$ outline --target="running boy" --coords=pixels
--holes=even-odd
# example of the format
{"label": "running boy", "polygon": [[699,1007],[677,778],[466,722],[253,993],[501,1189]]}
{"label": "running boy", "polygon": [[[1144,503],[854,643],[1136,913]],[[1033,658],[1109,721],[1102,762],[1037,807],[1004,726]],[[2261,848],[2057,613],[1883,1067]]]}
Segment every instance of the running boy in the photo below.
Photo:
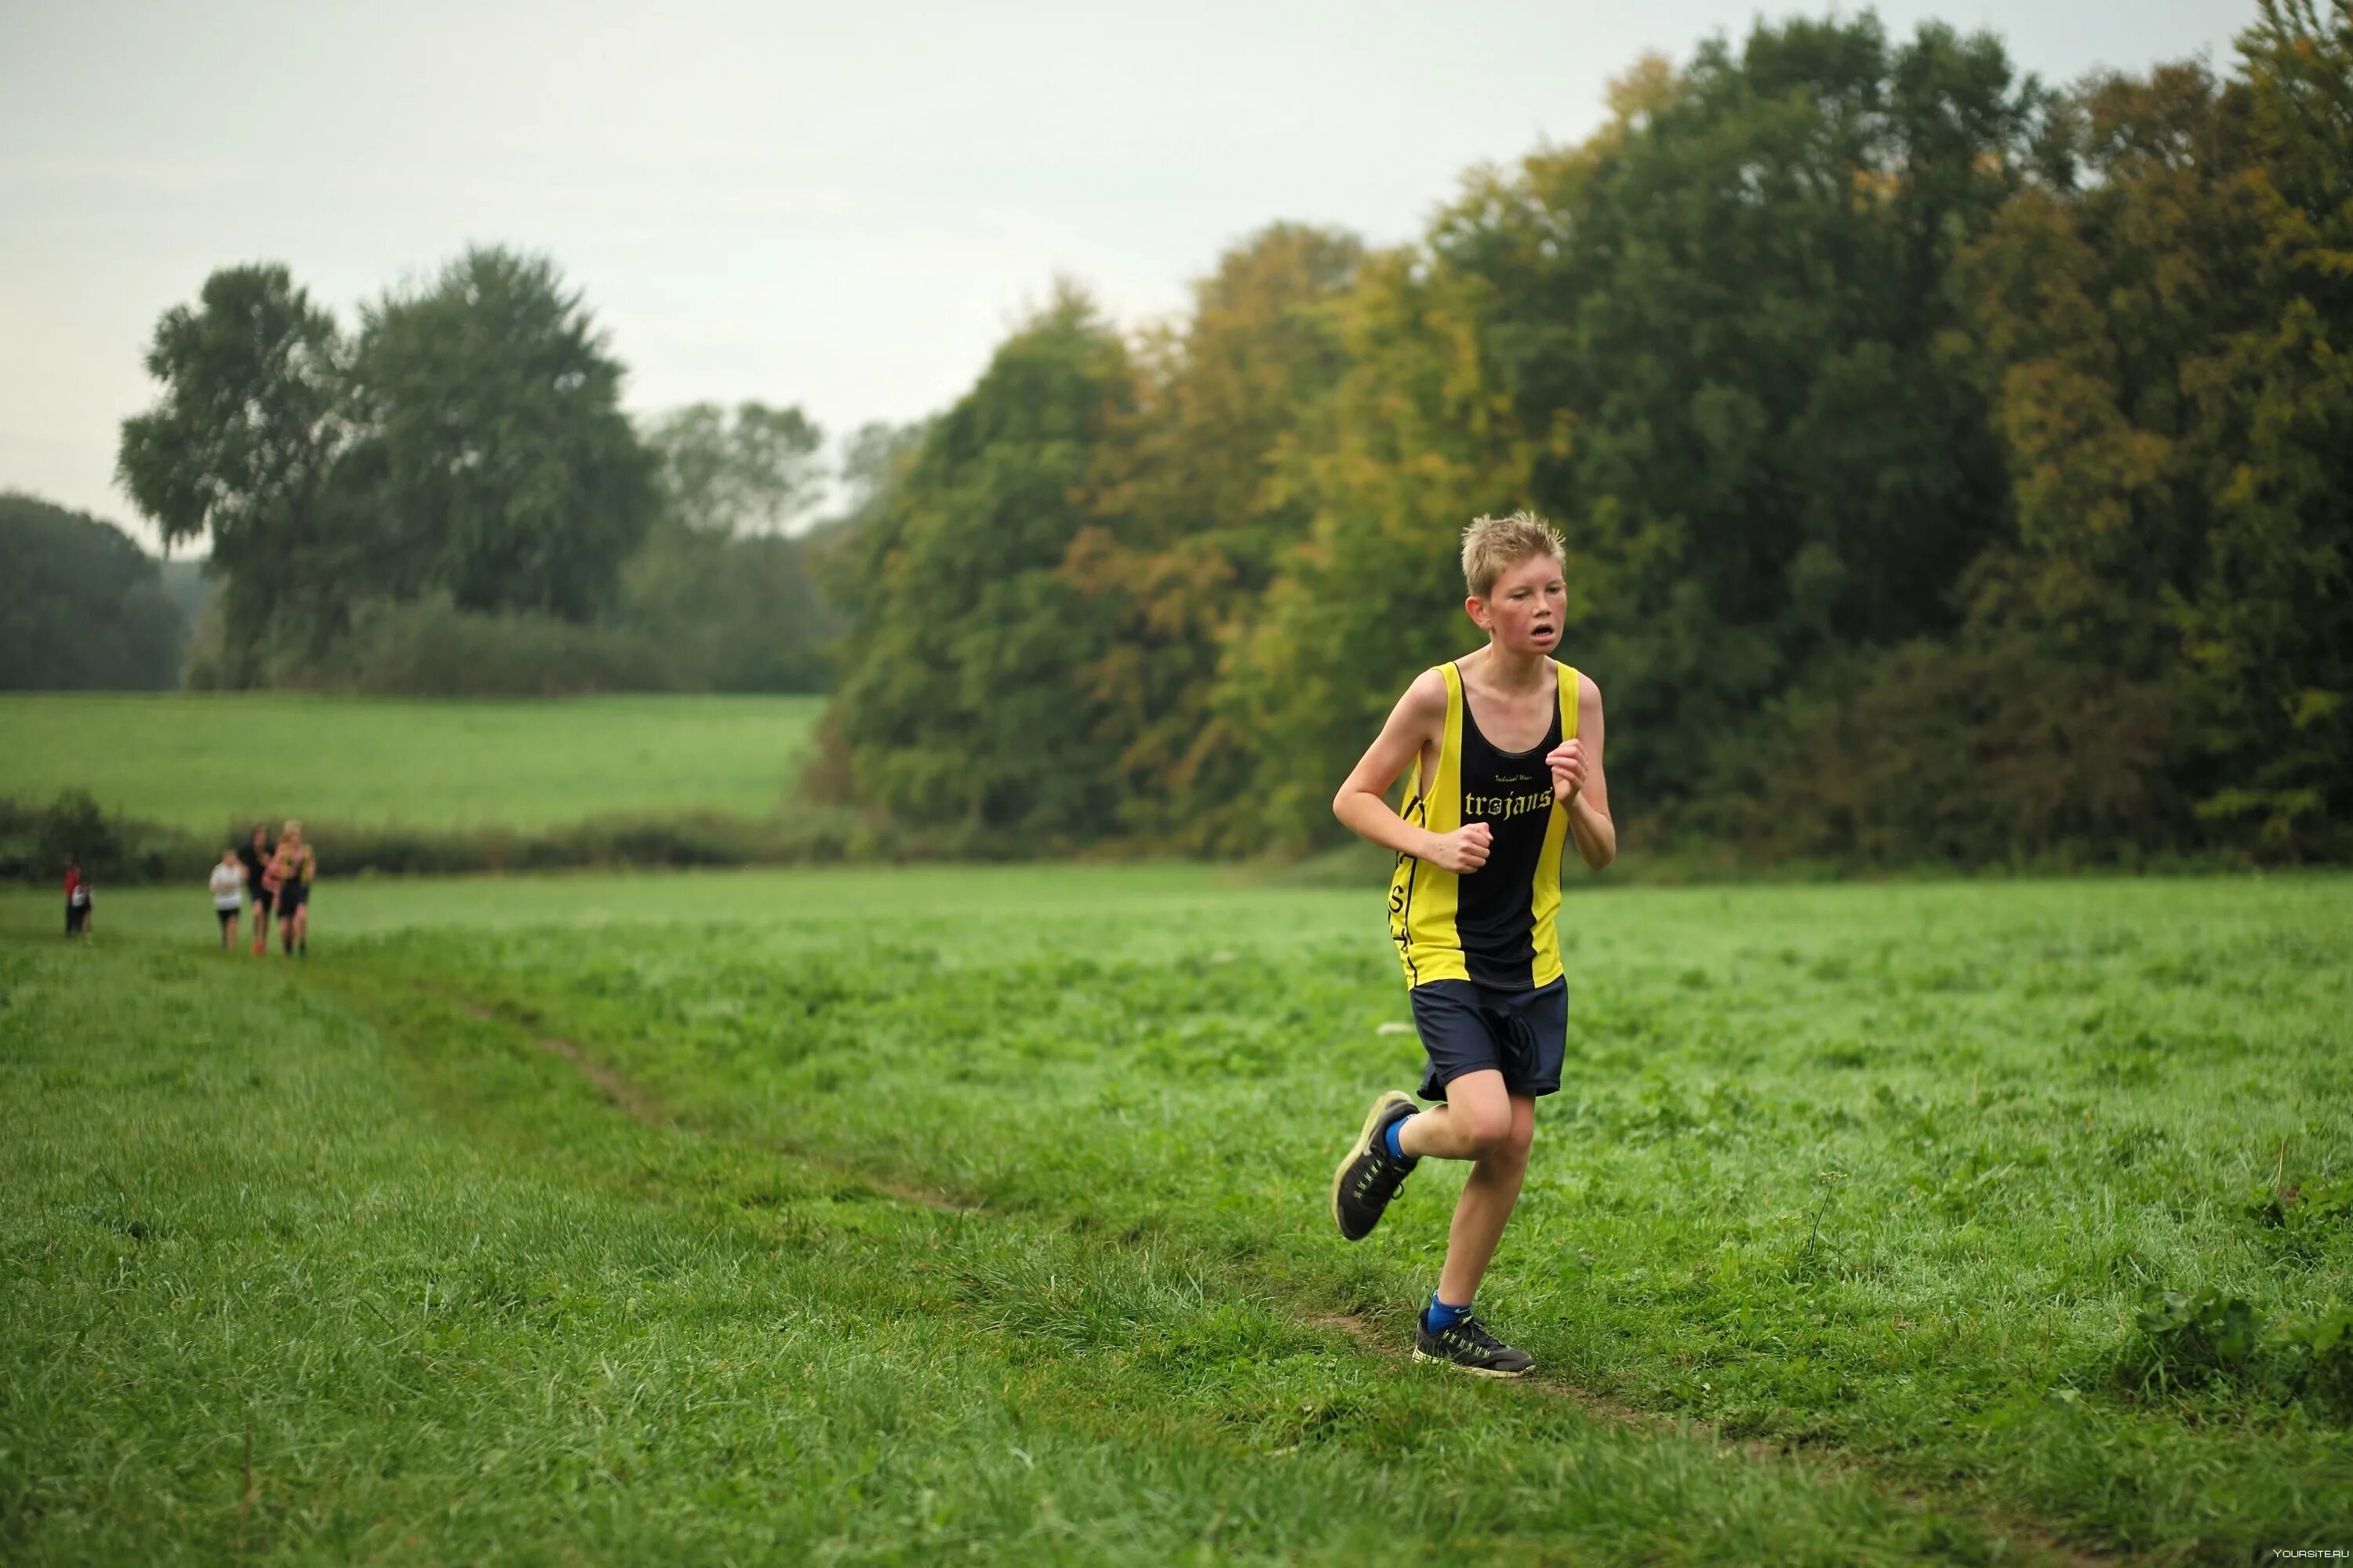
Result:
{"label": "running boy", "polygon": [[[1559,534],[1527,513],[1473,521],[1462,536],[1467,615],[1489,638],[1487,645],[1416,678],[1334,800],[1335,816],[1356,833],[1399,854],[1388,902],[1416,1025],[1430,1062],[1419,1095],[1440,1104],[1427,1112],[1394,1090],[1377,1098],[1334,1178],[1332,1213],[1345,1239],[1367,1235],[1421,1156],[1473,1162],[1454,1213],[1438,1287],[1419,1317],[1415,1355],[1492,1377],[1525,1374],[1533,1358],[1496,1339],[1470,1313],[1474,1296],[1519,1193],[1533,1136],[1535,1099],[1558,1090],[1567,1035],[1567,987],[1557,940],[1561,848],[1571,840],[1589,868],[1606,867],[1617,849],[1602,768],[1603,705],[1596,683],[1552,658],[1565,622],[1565,556]],[[1402,814],[1388,808],[1383,794],[1410,762],[1413,769]]]}

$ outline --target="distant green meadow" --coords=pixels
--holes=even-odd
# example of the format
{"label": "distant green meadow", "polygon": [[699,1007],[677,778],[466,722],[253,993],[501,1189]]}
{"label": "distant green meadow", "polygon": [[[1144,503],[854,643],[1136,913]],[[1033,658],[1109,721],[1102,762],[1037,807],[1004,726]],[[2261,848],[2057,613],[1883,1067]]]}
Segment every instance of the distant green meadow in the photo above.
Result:
{"label": "distant green meadow", "polygon": [[659,816],[702,810],[751,818],[776,812],[792,792],[822,698],[803,696],[602,696],[546,701],[377,699],[263,694],[0,694],[0,798],[43,805],[66,788],[87,788],[106,811],[206,834],[233,823],[303,817],[343,825],[448,830],[547,828],[601,816]]}
{"label": "distant green meadow", "polygon": [[1374,1092],[1412,1084],[1419,1058],[1375,886],[1341,892],[1240,885],[1196,867],[1028,868],[322,883],[308,963],[217,955],[195,894],[102,890],[97,934],[69,947],[47,896],[0,895],[0,1557],[56,1562],[191,1559],[1123,1563],[2244,1563],[2353,1543],[2353,881],[2343,876],[1577,892],[1562,911],[1573,1025],[1563,1093],[1544,1102],[1527,1192],[1480,1306],[1539,1366],[1524,1384],[1489,1384],[1408,1361],[1409,1317],[1434,1276],[1461,1169],[1426,1161],[1371,1239],[1342,1244],[1324,1207],[1331,1169]]}

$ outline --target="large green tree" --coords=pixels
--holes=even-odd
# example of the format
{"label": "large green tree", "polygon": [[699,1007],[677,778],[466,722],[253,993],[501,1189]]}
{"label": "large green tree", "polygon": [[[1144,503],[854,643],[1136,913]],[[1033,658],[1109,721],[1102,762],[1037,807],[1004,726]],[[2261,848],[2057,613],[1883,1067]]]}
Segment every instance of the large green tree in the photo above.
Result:
{"label": "large green tree", "polygon": [[8,564],[0,577],[0,687],[12,690],[159,689],[175,685],[186,618],[162,581],[158,562],[113,524],[16,493],[0,492],[0,558]]}
{"label": "large green tree", "polygon": [[2211,819],[2249,824],[2271,853],[2340,853],[2353,845],[2353,3],[2338,0],[2324,11],[2311,0],[2263,0],[2261,22],[2242,38],[2253,141],[2260,161],[2251,178],[2262,239],[2252,254],[2270,296],[2263,319],[2230,339],[2215,383],[2198,387],[2202,413],[2228,436],[2205,474],[2212,506],[2207,569],[2180,609],[2193,698],[2217,786],[2200,807]]}
{"label": "large green tree", "polygon": [[1252,791],[1253,739],[1233,705],[1219,700],[1218,673],[1289,551],[1305,535],[1312,513],[1299,470],[1303,431],[1319,420],[1345,361],[1336,304],[1351,283],[1365,250],[1352,236],[1289,223],[1270,228],[1231,249],[1198,286],[1189,319],[1144,334],[1134,362],[1138,386],[1126,414],[1108,433],[1090,491],[1095,521],[1073,540],[1066,572],[1114,618],[1104,649],[1083,672],[1088,694],[1102,705],[1103,737],[1113,747],[1122,822],[1132,834],[1187,852],[1247,849],[1264,828]]}
{"label": "large green tree", "polygon": [[[2016,530],[1971,575],[1968,644],[2038,649],[2046,691],[2079,694],[2027,772],[2089,839],[2221,837],[2271,855],[2321,853],[2345,836],[2352,762],[2353,614],[2347,607],[2353,487],[2353,239],[2346,170],[2353,165],[2353,11],[2326,28],[2309,5],[2272,5],[2242,41],[2245,72],[2225,82],[2196,64],[2091,80],[2057,108],[2045,174],[2018,195],[1955,270],[1969,308],[1975,360],[2006,466]],[[2121,733],[2096,715],[2139,714]]]}
{"label": "large green tree", "polygon": [[279,264],[223,268],[206,279],[195,306],[174,306],[159,321],[144,363],[164,388],[155,408],[123,421],[117,473],[142,513],[153,519],[166,546],[208,538],[212,569],[226,580],[221,610],[229,639],[240,650],[255,646],[275,620],[301,620],[313,637],[332,632],[347,598],[354,538],[338,529],[325,491],[343,440],[343,349],[334,321]]}
{"label": "large green tree", "polygon": [[1843,683],[1862,653],[1954,624],[1953,580],[2003,528],[2002,473],[1979,390],[1952,357],[1951,260],[2017,186],[2041,95],[2014,80],[1998,43],[1931,26],[1900,46],[1865,18],[1758,26],[1740,47],[1708,43],[1682,71],[1645,60],[1614,89],[1612,119],[1585,144],[1541,150],[1510,171],[1476,171],[1420,245],[1366,267],[1337,313],[1347,365],[1326,418],[1308,424],[1300,465],[1314,521],[1271,585],[1220,689],[1259,750],[1254,796],[1279,842],[1329,836],[1327,793],[1408,679],[1475,637],[1460,616],[1454,539],[1473,514],[1534,503],[1569,535],[1572,629],[1564,648],[1605,684],[1613,715],[1612,776],[1649,809],[1737,780],[1784,694]]}
{"label": "large green tree", "polygon": [[1082,494],[1107,429],[1133,388],[1126,348],[1086,297],[1068,285],[997,349],[976,387],[933,425],[878,514],[862,522],[835,561],[837,588],[848,623],[828,731],[834,751],[826,782],[834,794],[913,822],[949,825],[1039,845],[1100,835],[1117,826],[1111,750],[1079,673],[1102,651],[1107,617],[1060,570],[1072,539],[1089,521]]}
{"label": "large green tree", "polygon": [[583,620],[613,601],[623,561],[645,536],[658,508],[655,463],[618,404],[624,370],[587,308],[546,259],[477,247],[452,262],[429,287],[391,293],[366,309],[352,364],[355,438],[337,476],[341,502],[371,523],[373,583],[397,599],[446,590],[463,611],[532,610]]}
{"label": "large green tree", "polygon": [[1220,668],[1214,705],[1222,723],[1248,751],[1248,784],[1228,800],[1193,800],[1194,810],[1247,813],[1223,830],[1231,843],[1300,849],[1331,837],[1330,796],[1414,673],[1461,652],[1473,633],[1460,611],[1459,533],[1475,514],[1510,510],[1524,500],[1534,451],[1478,325],[1485,301],[1476,281],[1401,250],[1367,258],[1335,315],[1345,366],[1323,417],[1310,423],[1292,468],[1309,516]]}
{"label": "large green tree", "polygon": [[1854,652],[1952,625],[1949,585],[2003,526],[2001,474],[1978,391],[1945,355],[1957,316],[1946,279],[1952,256],[1989,222],[2016,183],[2038,95],[2015,82],[1998,42],[1931,26],[1899,47],[1869,17],[1758,26],[1740,48],[1706,44],[1677,78],[1634,100],[1623,128],[1586,158],[1533,158],[1514,190],[1450,213],[1430,242],[1441,260],[1478,276],[1493,303],[1484,328],[1527,429],[1550,432],[1532,473],[1533,500],[1562,522],[1581,558],[1585,608],[1568,639],[1605,674],[1613,715],[1612,777],[1654,807],[1722,777],[1781,694],[1837,678]]}

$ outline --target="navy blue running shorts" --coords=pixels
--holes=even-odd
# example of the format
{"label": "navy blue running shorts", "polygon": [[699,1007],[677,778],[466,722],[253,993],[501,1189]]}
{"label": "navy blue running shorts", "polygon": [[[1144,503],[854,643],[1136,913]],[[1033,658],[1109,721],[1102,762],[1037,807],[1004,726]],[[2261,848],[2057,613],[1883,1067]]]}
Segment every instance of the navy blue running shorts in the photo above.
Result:
{"label": "navy blue running shorts", "polygon": [[1429,980],[1409,991],[1414,1019],[1430,1064],[1419,1094],[1426,1100],[1445,1101],[1447,1084],[1456,1077],[1482,1069],[1500,1069],[1509,1094],[1539,1097],[1558,1091],[1565,1054],[1567,991],[1565,976],[1543,987],[1526,991],[1498,991],[1462,979]]}

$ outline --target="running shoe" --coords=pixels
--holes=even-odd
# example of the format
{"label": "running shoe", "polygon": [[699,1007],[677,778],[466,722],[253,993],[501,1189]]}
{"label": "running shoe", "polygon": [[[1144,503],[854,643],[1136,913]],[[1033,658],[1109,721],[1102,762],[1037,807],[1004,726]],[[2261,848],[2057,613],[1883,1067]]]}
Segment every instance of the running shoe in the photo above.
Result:
{"label": "running shoe", "polygon": [[1415,1360],[1440,1362],[1477,1375],[1498,1378],[1517,1378],[1529,1372],[1534,1360],[1527,1352],[1506,1345],[1493,1336],[1474,1316],[1466,1315],[1447,1328],[1434,1332],[1428,1327],[1426,1312],[1418,1319]]}
{"label": "running shoe", "polygon": [[1389,1125],[1416,1112],[1418,1108],[1409,1096],[1389,1090],[1376,1099],[1358,1134],[1335,1172],[1331,1192],[1332,1213],[1343,1237],[1353,1242],[1371,1233],[1417,1161],[1411,1158],[1400,1160],[1388,1154],[1386,1135]]}

